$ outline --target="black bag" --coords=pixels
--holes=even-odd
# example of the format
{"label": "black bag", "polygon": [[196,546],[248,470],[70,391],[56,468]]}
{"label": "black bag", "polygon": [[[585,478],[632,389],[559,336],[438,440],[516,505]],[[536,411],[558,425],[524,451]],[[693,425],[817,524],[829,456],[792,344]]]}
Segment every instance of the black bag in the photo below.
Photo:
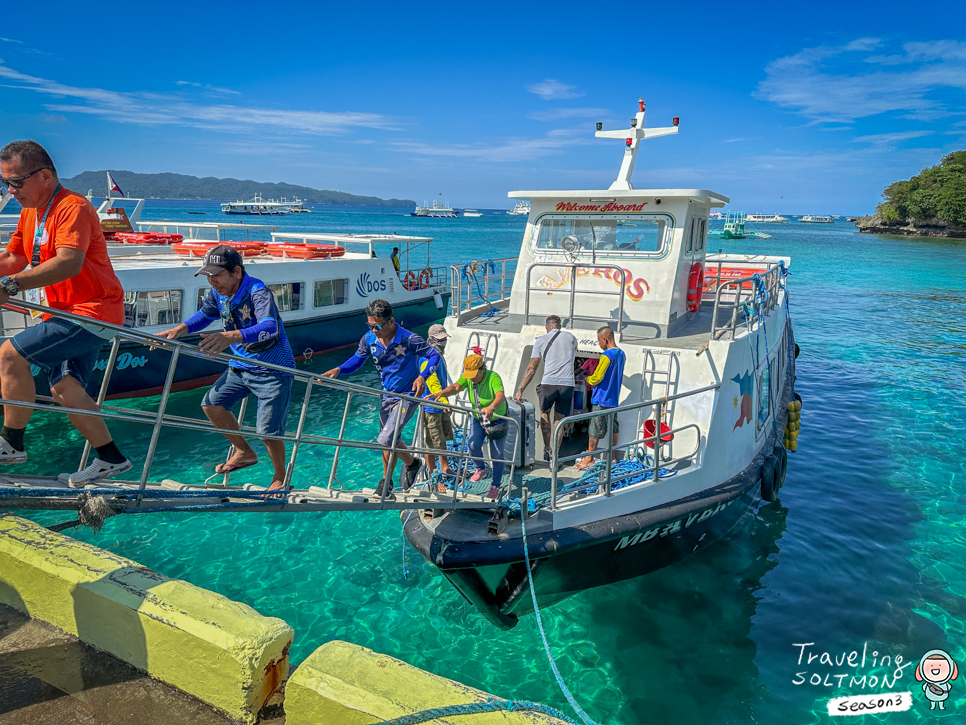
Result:
{"label": "black bag", "polygon": [[[552,337],[547,346],[543,352],[543,358],[545,362],[549,352],[553,344],[559,335],[563,330],[557,330],[557,333]],[[537,385],[535,389],[538,399],[542,399],[541,393],[542,387],[542,383]]]}
{"label": "black bag", "polygon": [[[488,422],[481,417],[479,419],[485,434],[488,439],[493,441],[502,439],[507,436],[508,428],[508,421],[505,419],[500,419]],[[477,386],[470,382],[474,398],[474,404],[478,411],[482,409],[479,397]],[[488,370],[486,374],[490,374]]]}

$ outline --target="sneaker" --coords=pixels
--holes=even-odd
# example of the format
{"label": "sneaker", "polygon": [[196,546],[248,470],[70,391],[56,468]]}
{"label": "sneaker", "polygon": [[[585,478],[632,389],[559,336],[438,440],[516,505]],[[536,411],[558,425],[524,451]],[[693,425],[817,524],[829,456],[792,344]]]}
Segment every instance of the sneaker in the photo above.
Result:
{"label": "sneaker", "polygon": [[393,483],[391,478],[388,483],[388,487],[386,487],[386,480],[384,479],[380,483],[376,490],[375,495],[378,498],[382,498],[384,486],[386,490],[385,500],[390,501],[395,500],[395,497],[393,493]]}
{"label": "sneaker", "polygon": [[73,488],[82,488],[87,485],[95,483],[103,479],[111,477],[126,472],[132,468],[132,464],[128,459],[120,463],[112,464],[95,457],[93,462],[85,469],[69,475],[68,480],[68,485]]}
{"label": "sneaker", "polygon": [[470,478],[470,482],[478,482],[484,478],[486,474],[485,469],[477,469]]}
{"label": "sneaker", "polygon": [[495,485],[490,487],[492,488],[484,498],[495,500],[499,499],[500,495],[500,487]]}
{"label": "sneaker", "polygon": [[405,467],[402,476],[401,483],[404,491],[408,491],[415,483],[422,466],[423,465],[421,459],[415,458],[413,463]]}
{"label": "sneaker", "polygon": [[549,463],[551,460],[551,451],[548,449],[544,451],[544,460]]}
{"label": "sneaker", "polygon": [[0,463],[24,463],[27,459],[27,455],[26,451],[18,451],[4,438],[0,437]]}

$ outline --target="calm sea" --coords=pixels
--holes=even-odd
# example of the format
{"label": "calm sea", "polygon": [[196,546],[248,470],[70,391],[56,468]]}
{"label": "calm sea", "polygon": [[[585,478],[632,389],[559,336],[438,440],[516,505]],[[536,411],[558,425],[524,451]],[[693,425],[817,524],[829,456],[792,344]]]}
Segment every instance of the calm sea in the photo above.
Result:
{"label": "calm sea", "polygon": [[[963,667],[966,608],[966,445],[962,431],[966,413],[966,241],[862,236],[842,220],[832,225],[759,225],[774,238],[711,243],[730,251],[790,255],[791,311],[800,348],[798,390],[804,399],[801,435],[779,503],[764,505],[743,519],[729,537],[685,562],[645,577],[583,593],[545,611],[545,626],[562,674],[589,715],[604,723],[828,723],[827,700],[849,694],[913,691],[911,711],[864,717],[906,723],[938,716],[962,722],[966,679],[955,680],[946,711],[930,711],[914,674],[920,656],[933,647],[946,649]],[[532,616],[508,633],[491,627],[404,541],[397,514],[214,514],[122,516],[111,519],[99,534],[77,529],[72,535],[284,619],[296,629],[295,664],[331,638],[351,641],[506,698],[532,699],[569,711],[550,672]],[[318,207],[313,214],[263,221],[299,231],[395,232],[435,237],[432,260],[440,264],[517,255],[524,221],[498,212],[474,219],[412,219],[406,210]],[[178,480],[201,481],[226,454],[220,437],[173,433],[163,435],[155,470]],[[31,456],[64,463],[27,463],[36,472],[67,470],[80,452],[78,437],[60,418],[36,416],[27,440]],[[224,221],[214,202],[150,201],[143,218]],[[341,416],[341,400],[316,397],[308,422],[314,429],[331,430]],[[149,432],[126,428],[113,430],[121,448],[140,465]],[[298,468],[305,483],[324,478],[328,457],[307,451]],[[198,415],[202,390],[175,394],[171,412]],[[362,455],[341,466],[345,479],[365,480],[374,461]],[[374,432],[375,409],[362,406],[351,420],[356,435]],[[343,361],[343,351],[307,363],[320,372]],[[245,472],[244,480],[268,481],[267,454],[262,464]],[[356,379],[376,383],[371,366]],[[38,513],[45,524],[65,517]]]}

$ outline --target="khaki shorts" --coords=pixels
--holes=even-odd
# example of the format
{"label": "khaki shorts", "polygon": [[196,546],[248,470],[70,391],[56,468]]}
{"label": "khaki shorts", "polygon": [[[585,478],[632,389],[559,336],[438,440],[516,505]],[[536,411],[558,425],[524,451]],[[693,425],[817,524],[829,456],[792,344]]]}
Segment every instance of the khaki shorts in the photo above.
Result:
{"label": "khaki shorts", "polygon": [[452,440],[454,436],[451,416],[444,413],[432,414],[423,412],[426,447],[441,450],[446,450],[447,446],[447,441]]}

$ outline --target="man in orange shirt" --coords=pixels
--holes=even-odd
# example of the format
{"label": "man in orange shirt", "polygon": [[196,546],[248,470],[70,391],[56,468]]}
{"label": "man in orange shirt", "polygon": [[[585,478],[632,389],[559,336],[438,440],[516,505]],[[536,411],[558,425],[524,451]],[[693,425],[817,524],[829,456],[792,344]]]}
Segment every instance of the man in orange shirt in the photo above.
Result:
{"label": "man in orange shirt", "polygon": [[[96,320],[121,325],[124,320],[123,291],[109,260],[106,243],[95,210],[85,197],[62,187],[50,155],[34,141],[15,141],[0,149],[0,181],[22,206],[18,227],[0,258],[0,305],[24,290],[26,300],[87,318],[93,322],[76,322],[45,315],[44,320],[0,344],[0,388],[4,399],[35,403],[36,391],[30,368],[34,364],[47,373],[53,398],[64,407],[95,411],[97,407],[85,389],[99,351],[106,340],[113,338],[114,332],[92,321]],[[126,471],[133,466],[117,448],[102,418],[69,414],[70,421],[98,452],[91,466],[68,477],[68,484],[77,488]],[[21,463],[27,459],[23,438],[32,410],[7,404],[0,436],[0,462]]]}

